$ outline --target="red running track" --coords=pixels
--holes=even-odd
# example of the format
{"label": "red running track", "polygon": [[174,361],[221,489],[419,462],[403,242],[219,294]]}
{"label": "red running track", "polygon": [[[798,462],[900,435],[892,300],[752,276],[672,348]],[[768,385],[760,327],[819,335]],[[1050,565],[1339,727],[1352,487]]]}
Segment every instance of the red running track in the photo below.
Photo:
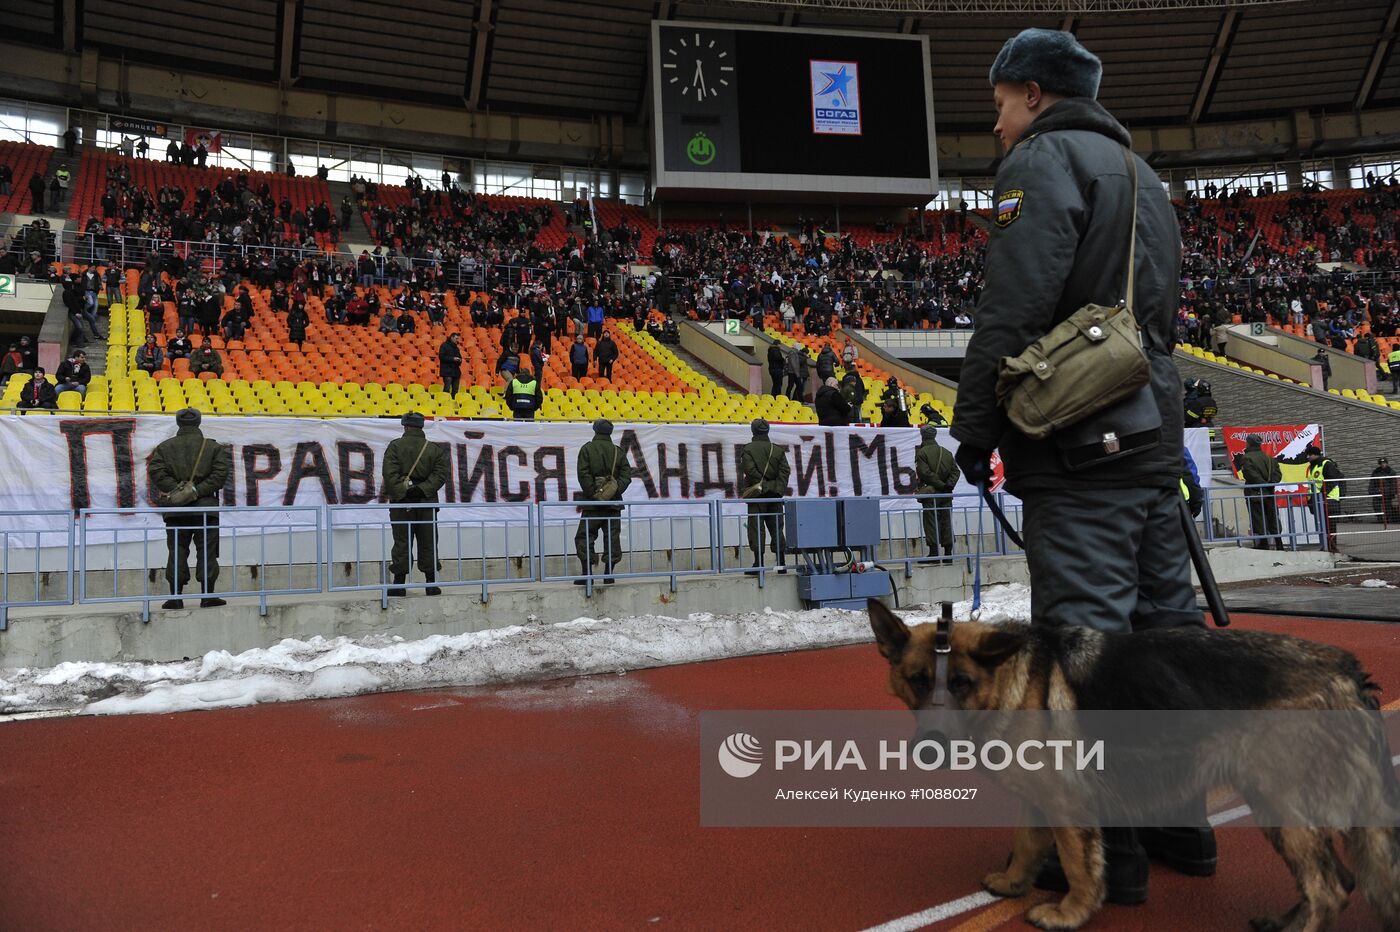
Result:
{"label": "red running track", "polygon": [[[975,893],[983,873],[1004,862],[1011,830],[859,829],[701,829],[698,824],[698,712],[710,709],[890,709],[883,661],[869,646],[765,656],[512,688],[401,693],[176,715],[36,720],[0,726],[0,930],[505,928],[862,929]],[[1221,829],[1221,872],[1212,879],[1186,879],[1154,866],[1147,906],[1103,909],[1090,929],[1240,930],[1250,916],[1279,913],[1295,900],[1286,871],[1256,829]],[[1357,651],[1394,703],[1400,687],[1400,626],[1238,617],[1240,625],[1300,634]],[[972,932],[1018,923],[1025,901],[967,911],[938,926]],[[1375,919],[1356,896],[1339,929],[1374,929]]]}

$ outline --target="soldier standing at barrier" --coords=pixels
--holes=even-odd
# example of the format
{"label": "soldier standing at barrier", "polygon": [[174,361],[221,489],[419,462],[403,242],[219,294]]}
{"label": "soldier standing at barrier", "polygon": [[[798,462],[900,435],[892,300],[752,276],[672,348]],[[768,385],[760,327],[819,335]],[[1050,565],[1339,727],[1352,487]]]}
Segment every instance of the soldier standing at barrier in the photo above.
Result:
{"label": "soldier standing at barrier", "polygon": [[[741,496],[746,499],[776,499],[786,495],[790,471],[785,449],[769,440],[770,426],[764,418],[752,421],[752,440],[742,448],[739,463]],[[785,543],[782,533],[782,502],[755,501],[748,504],[747,534],[749,546],[754,555],[753,568],[761,567],[764,532],[775,556],[778,572],[785,572]]]}
{"label": "soldier standing at barrier", "polygon": [[[228,479],[232,465],[230,452],[217,442],[205,438],[200,429],[201,412],[187,407],[176,414],[177,433],[157,446],[149,462],[148,473],[157,490],[157,504],[162,507],[217,507],[219,494]],[[196,575],[202,595],[200,607],[216,607],[226,604],[224,600],[210,595],[219,576],[219,513],[213,510],[200,512],[175,512],[162,515],[167,531],[168,558],[166,572],[172,598],[162,604],[165,609],[181,609],[185,606],[179,597],[190,578],[188,564],[190,546],[195,547]]]}
{"label": "soldier standing at barrier", "polygon": [[424,593],[431,596],[441,595],[440,587],[435,586],[437,563],[435,522],[437,509],[423,506],[438,503],[438,493],[448,478],[448,458],[439,446],[427,439],[423,430],[425,419],[421,413],[409,412],[402,416],[403,435],[391,442],[385,452],[382,473],[383,487],[391,504],[399,505],[390,509],[393,542],[390,565],[394,586],[387,591],[389,596],[405,596],[404,586],[410,567],[410,533],[416,543],[417,564],[429,584]]}
{"label": "soldier standing at barrier", "polygon": [[1280,536],[1280,524],[1277,506],[1275,486],[1283,480],[1279,463],[1262,450],[1262,438],[1255,434],[1246,436],[1246,451],[1243,455],[1240,468],[1242,478],[1246,486],[1252,535],[1256,538],[1254,545],[1255,549],[1270,549],[1273,544],[1281,551],[1285,549]]}
{"label": "soldier standing at barrier", "polygon": [[961,475],[952,453],[937,443],[938,428],[931,424],[926,424],[920,428],[921,442],[916,451],[915,462],[919,500],[923,510],[922,522],[929,557],[943,556],[942,562],[951,562],[954,544],[951,515],[952,504],[951,495]]}
{"label": "soldier standing at barrier", "polygon": [[[631,480],[631,470],[626,457],[611,440],[613,425],[608,419],[597,419],[593,425],[595,436],[580,448],[577,460],[577,472],[584,502],[620,502]],[[624,508],[619,505],[586,505],[581,508],[582,519],[575,536],[575,548],[583,576],[591,576],[596,557],[594,541],[599,532],[604,534],[604,584],[612,584],[614,580],[611,574],[621,558],[621,516]],[[576,585],[585,585],[585,579],[574,580]]]}

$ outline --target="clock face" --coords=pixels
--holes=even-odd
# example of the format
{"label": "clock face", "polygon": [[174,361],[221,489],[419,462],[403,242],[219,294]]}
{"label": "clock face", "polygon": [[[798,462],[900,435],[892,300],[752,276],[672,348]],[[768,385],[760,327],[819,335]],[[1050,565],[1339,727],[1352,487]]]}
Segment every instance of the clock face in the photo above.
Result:
{"label": "clock face", "polygon": [[735,57],[729,35],[702,30],[688,29],[672,29],[666,31],[662,45],[661,78],[664,92],[673,99],[678,97],[687,103],[702,104],[732,98],[735,82]]}

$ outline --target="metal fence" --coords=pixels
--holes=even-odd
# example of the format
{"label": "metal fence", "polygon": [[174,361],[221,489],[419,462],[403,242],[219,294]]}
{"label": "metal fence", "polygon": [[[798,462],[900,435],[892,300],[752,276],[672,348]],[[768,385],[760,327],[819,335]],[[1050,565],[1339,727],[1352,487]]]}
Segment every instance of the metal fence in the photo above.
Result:
{"label": "metal fence", "polygon": [[[261,614],[266,614],[269,596],[322,593],[323,589],[322,528],[323,508],[316,506],[131,509],[88,508],[78,512],[78,601],[83,604],[140,602],[143,620],[149,620],[151,601],[182,600],[186,595],[208,599],[257,597]],[[194,569],[189,568],[192,550]]]}
{"label": "metal fence", "polygon": [[[380,504],[159,509],[88,508],[76,513],[60,510],[0,513],[0,631],[9,607],[139,602],[143,619],[150,619],[151,603],[176,598],[256,599],[264,615],[271,597],[343,592],[373,592],[386,607],[393,588],[478,590],[484,603],[495,586],[535,582],[573,581],[591,595],[595,587],[619,579],[664,579],[674,592],[681,576],[754,574],[762,587],[771,573],[790,571],[800,563],[786,549],[782,499],[706,499],[696,500],[415,505],[406,511]],[[1342,480],[1344,492],[1331,507],[1310,486],[1217,486],[1208,492],[1197,524],[1207,543],[1291,550],[1331,548],[1364,559],[1400,560],[1400,501],[1366,479]],[[1018,550],[977,495],[871,496],[880,503],[880,536],[874,548],[851,556],[911,577],[916,566],[1014,554]],[[194,565],[183,592],[172,592],[168,580],[192,555]],[[1023,517],[1018,501],[998,496],[1011,525],[1019,529]],[[219,573],[199,557],[201,551],[218,554]],[[393,569],[406,569],[407,580],[397,583]]]}

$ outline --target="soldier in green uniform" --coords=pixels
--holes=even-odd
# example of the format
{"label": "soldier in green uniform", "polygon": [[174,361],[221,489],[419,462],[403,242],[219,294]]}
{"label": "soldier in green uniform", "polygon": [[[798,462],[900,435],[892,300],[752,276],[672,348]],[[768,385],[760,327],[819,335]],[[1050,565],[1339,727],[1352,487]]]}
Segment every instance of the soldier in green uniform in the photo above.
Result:
{"label": "soldier in green uniform", "polygon": [[[580,448],[577,461],[577,472],[584,502],[620,501],[631,480],[631,470],[626,457],[611,440],[613,425],[608,419],[597,419],[593,425],[595,436]],[[613,584],[612,570],[621,559],[621,515],[624,507],[617,505],[588,505],[581,508],[582,519],[575,536],[575,548],[583,576],[590,576],[596,559],[594,539],[601,533],[605,535],[604,567],[604,584]],[[585,579],[574,580],[576,585],[585,585]]]}
{"label": "soldier in green uniform", "polygon": [[[157,446],[149,462],[148,475],[158,491],[157,504],[164,507],[217,507],[219,494],[228,479],[232,465],[230,452],[217,442],[205,438],[199,427],[202,417],[198,410],[187,407],[176,414],[177,433]],[[162,515],[167,531],[168,558],[166,572],[172,598],[162,604],[165,609],[181,609],[185,606],[179,597],[190,578],[188,565],[189,551],[192,543],[196,554],[196,576],[200,584],[201,607],[214,607],[226,604],[224,600],[210,595],[219,576],[219,515],[217,511],[194,512],[183,511]]]}
{"label": "soldier in green uniform", "polygon": [[[741,496],[746,499],[776,499],[786,495],[790,471],[785,449],[769,440],[770,426],[764,418],[751,422],[752,440],[742,448],[739,463]],[[778,572],[785,572],[785,543],[781,529],[782,502],[755,501],[747,504],[747,533],[749,546],[754,555],[753,568],[759,567],[762,562],[764,534],[776,558]]]}
{"label": "soldier in green uniform", "polygon": [[440,595],[440,588],[432,584],[436,582],[436,509],[424,505],[438,502],[438,492],[448,479],[448,457],[439,446],[426,438],[423,428],[425,420],[421,413],[409,412],[401,417],[404,434],[390,443],[385,452],[382,470],[382,484],[389,502],[399,507],[390,507],[393,541],[390,564],[394,587],[388,590],[388,596],[405,596],[404,586],[410,567],[410,533],[416,543],[418,568],[424,573],[427,584],[426,595]]}
{"label": "soldier in green uniform", "polygon": [[929,557],[943,556],[942,562],[951,562],[954,542],[951,515],[952,501],[950,497],[961,475],[952,453],[937,443],[938,428],[930,423],[920,427],[921,443],[916,450],[915,463],[919,500],[923,510],[923,529]]}
{"label": "soldier in green uniform", "polygon": [[1274,487],[1282,481],[1281,467],[1277,461],[1262,450],[1262,438],[1255,434],[1246,436],[1246,451],[1242,456],[1240,470],[1246,489],[1252,533],[1256,538],[1254,545],[1255,549],[1270,549],[1275,544],[1280,551],[1285,549],[1280,536],[1280,524]]}

